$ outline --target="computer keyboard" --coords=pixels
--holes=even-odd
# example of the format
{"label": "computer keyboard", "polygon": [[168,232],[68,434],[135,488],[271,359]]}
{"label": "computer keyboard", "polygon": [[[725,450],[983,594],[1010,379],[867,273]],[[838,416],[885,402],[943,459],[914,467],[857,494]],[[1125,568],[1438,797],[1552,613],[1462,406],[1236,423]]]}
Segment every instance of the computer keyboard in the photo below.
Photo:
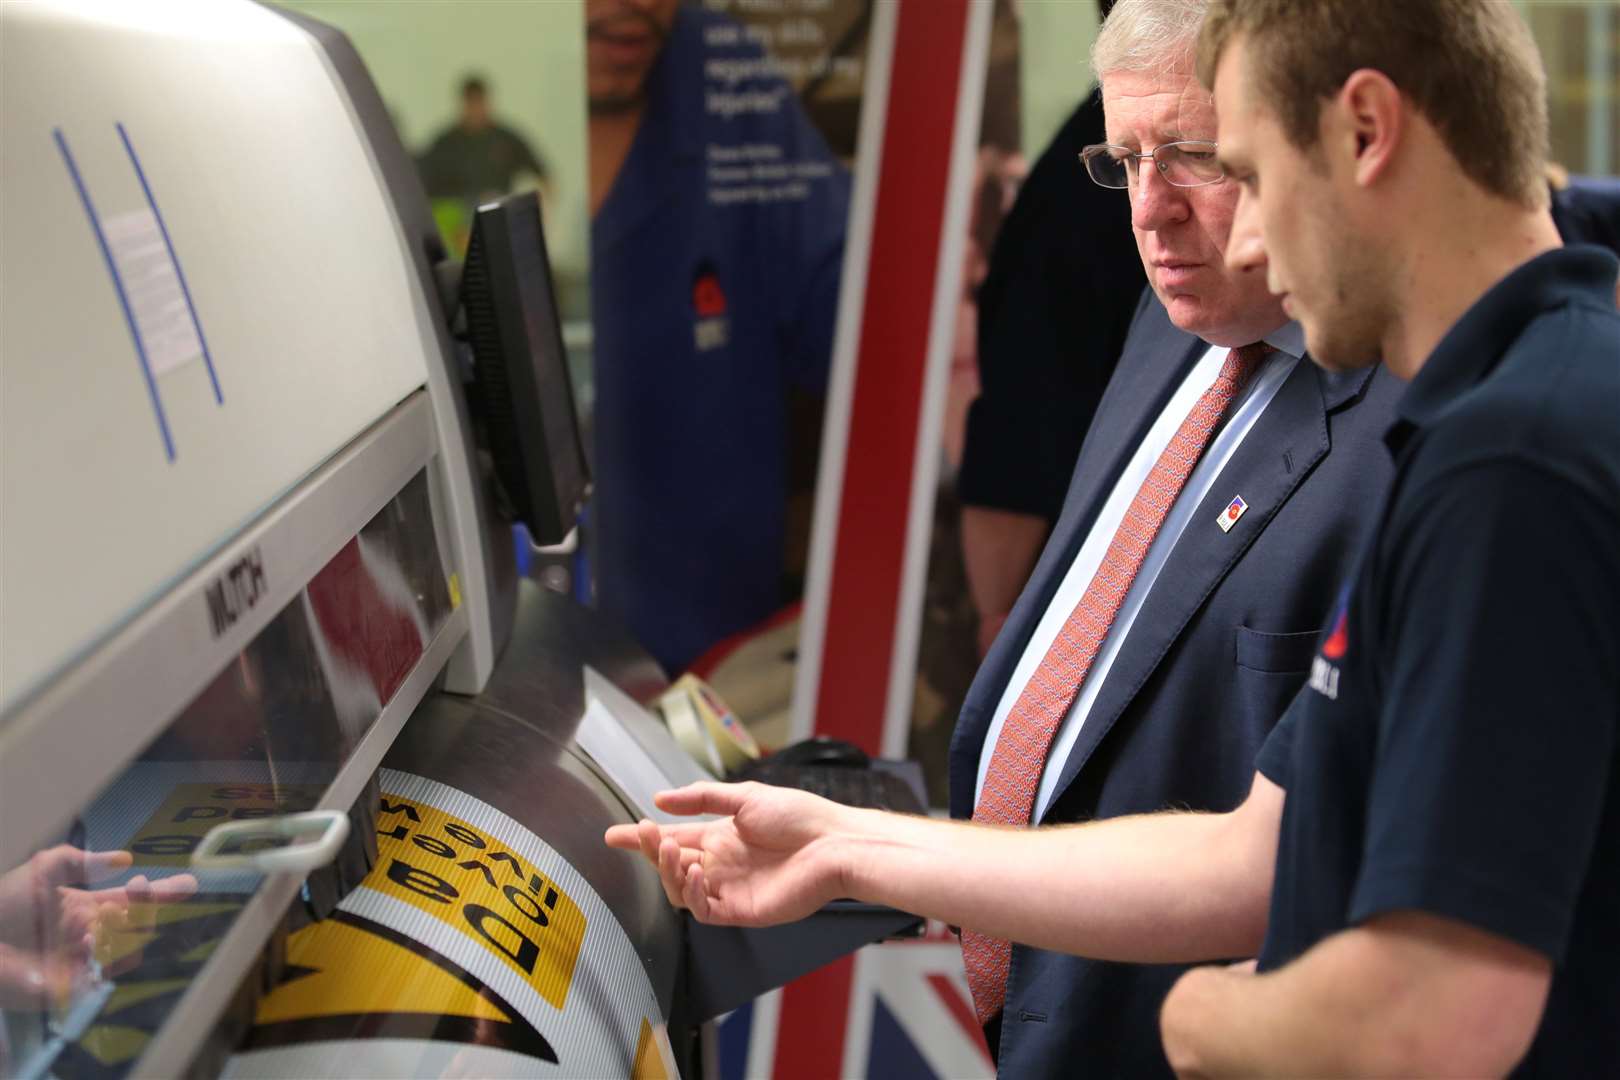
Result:
{"label": "computer keyboard", "polygon": [[893,773],[869,766],[797,764],[774,764],[767,758],[750,765],[737,778],[801,789],[844,805],[925,815],[926,809],[910,785]]}

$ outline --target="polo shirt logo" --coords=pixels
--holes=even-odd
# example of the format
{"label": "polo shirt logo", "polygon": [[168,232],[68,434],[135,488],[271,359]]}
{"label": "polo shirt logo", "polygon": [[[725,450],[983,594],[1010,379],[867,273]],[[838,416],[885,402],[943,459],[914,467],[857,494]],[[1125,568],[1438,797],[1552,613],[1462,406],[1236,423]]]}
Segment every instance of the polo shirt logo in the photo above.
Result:
{"label": "polo shirt logo", "polygon": [[1339,616],[1332,632],[1322,647],[1322,655],[1329,660],[1338,660],[1343,658],[1348,645],[1348,637],[1347,628],[1348,614],[1347,609],[1341,609]]}
{"label": "polo shirt logo", "polygon": [[717,273],[712,263],[705,261],[700,263],[694,275],[692,290],[692,301],[694,313],[694,344],[697,351],[704,352],[725,346],[729,341],[729,323],[727,301]]}
{"label": "polo shirt logo", "polygon": [[1321,647],[1320,655],[1314,658],[1309,680],[1310,687],[1332,700],[1337,700],[1341,670],[1337,665],[1330,662],[1343,659],[1348,647],[1348,613],[1345,599],[1341,601],[1339,615],[1330,634]]}

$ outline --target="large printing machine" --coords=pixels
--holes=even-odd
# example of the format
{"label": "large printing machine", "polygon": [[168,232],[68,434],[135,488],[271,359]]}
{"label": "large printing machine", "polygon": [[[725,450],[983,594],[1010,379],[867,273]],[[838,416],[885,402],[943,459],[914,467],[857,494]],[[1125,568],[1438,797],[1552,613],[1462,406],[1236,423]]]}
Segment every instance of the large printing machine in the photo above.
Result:
{"label": "large printing machine", "polygon": [[699,928],[671,909],[647,866],[600,843],[604,827],[645,813],[647,789],[699,775],[642,705],[662,691],[666,677],[638,646],[586,610],[515,577],[509,513],[553,529],[576,507],[584,476],[532,198],[491,208],[478,276],[444,261],[416,177],[361,63],[341,34],[248,0],[149,4],[0,4],[0,358],[0,1076],[664,1076],[705,1071],[698,1025],[775,985],[910,922],[898,913],[846,904],[773,933]]}

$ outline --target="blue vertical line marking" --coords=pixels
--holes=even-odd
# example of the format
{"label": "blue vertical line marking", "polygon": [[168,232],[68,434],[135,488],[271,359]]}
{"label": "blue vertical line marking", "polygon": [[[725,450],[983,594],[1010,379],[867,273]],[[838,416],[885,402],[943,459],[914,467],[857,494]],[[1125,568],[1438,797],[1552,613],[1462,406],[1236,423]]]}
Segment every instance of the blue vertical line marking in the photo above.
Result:
{"label": "blue vertical line marking", "polygon": [[223,405],[222,391],[206,340],[187,282],[165,222],[122,122],[116,122],[116,127],[159,228],[178,278],[187,306],[203,352],[203,356],[211,381],[217,404]]}
{"label": "blue vertical line marking", "polygon": [[152,370],[120,276],[91,199],[60,129],[56,127],[53,131],[53,136],[89,219],[93,231],[105,260],[127,323],[149,392],[168,460],[174,462],[176,452]]}

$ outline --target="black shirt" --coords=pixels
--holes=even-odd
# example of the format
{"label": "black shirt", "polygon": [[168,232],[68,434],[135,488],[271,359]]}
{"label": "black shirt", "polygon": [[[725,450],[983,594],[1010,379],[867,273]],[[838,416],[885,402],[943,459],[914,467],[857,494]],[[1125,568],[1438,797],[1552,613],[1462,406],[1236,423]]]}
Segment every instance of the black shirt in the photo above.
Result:
{"label": "black shirt", "polygon": [[981,390],[969,410],[957,488],[962,503],[1057,519],[1089,425],[1118,360],[1146,279],[1130,224],[1130,200],[1125,191],[1100,188],[1089,179],[1077,156],[1084,146],[1107,141],[1099,90],[1080,104],[1032,168],[992,246],[986,277],[978,291],[978,362]]}
{"label": "black shirt", "polygon": [[507,194],[518,176],[527,172],[542,180],[547,178],[547,169],[521,136],[514,131],[498,124],[493,124],[473,132],[454,124],[439,134],[419,163],[424,185],[430,198],[457,198],[475,202]]}
{"label": "black shirt", "polygon": [[1620,563],[1620,315],[1614,310],[1615,258],[1595,248],[1567,248],[1544,254],[1514,271],[1483,296],[1448,333],[1409,387],[1388,437],[1397,477],[1357,572],[1339,603],[1306,685],[1257,757],[1259,771],[1287,790],[1262,970],[1283,965],[1331,934],[1389,911],[1418,910],[1461,921],[1546,954],[1554,965],[1549,1000],[1521,1075],[1591,1075],[1620,1067]]}

